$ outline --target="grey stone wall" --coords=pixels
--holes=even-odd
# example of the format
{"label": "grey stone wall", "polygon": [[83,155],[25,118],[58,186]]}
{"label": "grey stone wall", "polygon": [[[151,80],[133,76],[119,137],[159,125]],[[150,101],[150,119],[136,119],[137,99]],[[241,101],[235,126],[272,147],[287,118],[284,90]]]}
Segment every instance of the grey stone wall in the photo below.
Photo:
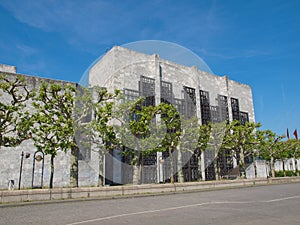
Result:
{"label": "grey stone wall", "polygon": [[[34,154],[37,150],[32,140],[28,140],[23,142],[19,146],[15,147],[0,147],[0,189],[7,189],[9,180],[14,180],[15,188],[19,187],[18,186],[20,174],[21,154],[22,152],[31,154],[29,158],[24,157],[22,175],[21,184],[21,188],[27,188],[31,187],[32,183],[33,159]],[[59,151],[55,159],[54,187],[64,187],[69,186],[70,174],[70,150],[66,153]],[[36,77],[19,74],[7,73],[1,73],[12,79],[16,76],[20,76],[24,77],[27,84],[28,90],[35,90],[39,88],[41,82],[48,82],[69,83],[62,81],[58,81]],[[50,156],[45,156],[44,167],[44,175],[43,182],[44,186],[49,186],[50,174]],[[26,102],[26,106],[25,110],[33,112],[32,101],[30,100]],[[1,101],[4,102],[10,101],[9,96],[3,94],[0,98]],[[40,166],[37,162],[37,168],[40,168]],[[40,172],[37,169],[36,172]],[[37,177],[35,177],[36,182]]]}
{"label": "grey stone wall", "polygon": [[7,65],[3,64],[0,64],[0,72],[11,73],[16,73],[17,69],[16,71],[16,66]]}
{"label": "grey stone wall", "polygon": [[98,85],[106,87],[110,91],[117,89],[123,90],[124,88],[128,89],[139,90],[138,83],[141,76],[144,76],[155,79],[155,88],[156,98],[160,99],[160,80],[164,81],[171,82],[173,87],[173,92],[174,98],[184,99],[183,86],[194,88],[196,91],[197,109],[197,114],[199,118],[201,117],[200,108],[200,97],[199,91],[201,90],[209,92],[210,103],[213,107],[218,105],[217,99],[218,95],[223,95],[228,97],[228,107],[230,120],[232,120],[230,97],[236,98],[239,100],[240,110],[249,113],[249,121],[255,122],[254,110],[251,87],[247,85],[231,80],[226,76],[217,76],[197,69],[197,67],[189,67],[181,65],[162,59],[157,55],[148,55],[141,53],[117,46],[115,46],[97,63],[93,67],[90,71],[89,76],[89,82],[91,86]]}

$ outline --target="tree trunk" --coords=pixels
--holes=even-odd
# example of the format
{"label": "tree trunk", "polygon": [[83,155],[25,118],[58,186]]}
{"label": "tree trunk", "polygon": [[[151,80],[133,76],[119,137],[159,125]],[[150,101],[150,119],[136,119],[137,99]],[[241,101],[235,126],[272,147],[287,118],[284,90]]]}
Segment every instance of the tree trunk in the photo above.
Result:
{"label": "tree trunk", "polygon": [[241,150],[240,153],[240,159],[239,163],[240,169],[240,176],[241,178],[245,178],[245,158],[243,150]]}
{"label": "tree trunk", "polygon": [[256,160],[253,160],[254,172],[255,178],[257,178],[257,169]]}
{"label": "tree trunk", "polygon": [[54,160],[55,156],[53,155],[51,155],[51,166],[50,179],[50,183],[49,186],[51,190],[53,188],[53,184],[54,172]]}
{"label": "tree trunk", "polygon": [[98,187],[100,187],[104,185],[104,156],[103,151],[100,150],[99,153],[99,167],[98,182]]}
{"label": "tree trunk", "polygon": [[141,170],[141,153],[140,151],[136,151],[135,155],[133,161],[134,159],[133,172],[133,184],[138,185],[136,184],[140,184]]}
{"label": "tree trunk", "polygon": [[275,157],[271,156],[270,164],[271,168],[271,174],[272,178],[275,178],[275,171],[274,158]]}
{"label": "tree trunk", "polygon": [[141,151],[139,157],[140,158],[139,165],[139,175],[138,179],[139,183],[140,184],[144,183],[143,176],[143,160],[144,162],[143,158],[143,154]]}
{"label": "tree trunk", "polygon": [[215,157],[214,160],[213,164],[214,163],[215,180],[219,181],[217,180],[220,180],[220,177],[218,165],[218,157]]}
{"label": "tree trunk", "polygon": [[219,169],[218,164],[219,149],[217,145],[214,145],[214,162],[213,160],[214,168],[215,176],[215,180],[220,180],[220,173]]}
{"label": "tree trunk", "polygon": [[285,165],[284,160],[282,160],[283,166],[283,174],[285,178],[286,176]]}
{"label": "tree trunk", "polygon": [[78,187],[78,162],[79,148],[77,146],[73,146],[71,149],[71,160],[70,177],[70,186],[73,187]]}
{"label": "tree trunk", "polygon": [[197,179],[198,181],[202,180],[202,176],[201,163],[201,153],[198,153],[197,158],[198,165],[197,172]]}
{"label": "tree trunk", "polygon": [[170,165],[170,182],[172,183],[176,182],[174,180],[174,160],[173,162],[174,158],[172,152],[172,144],[169,148]]}
{"label": "tree trunk", "polygon": [[295,156],[294,158],[295,162],[294,160],[295,164],[295,172],[296,176],[299,176],[298,163],[297,159],[296,158]]}
{"label": "tree trunk", "polygon": [[178,181],[179,183],[183,183],[184,182],[184,178],[182,164],[182,153],[179,145],[177,156],[177,167],[178,177]]}

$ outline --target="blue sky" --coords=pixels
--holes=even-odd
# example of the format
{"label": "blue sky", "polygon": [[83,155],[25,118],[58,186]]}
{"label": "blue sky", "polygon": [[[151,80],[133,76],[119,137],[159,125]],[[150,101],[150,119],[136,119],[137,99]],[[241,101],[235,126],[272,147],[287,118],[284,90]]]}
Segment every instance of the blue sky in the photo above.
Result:
{"label": "blue sky", "polygon": [[200,56],[217,75],[228,75],[231,79],[251,85],[253,90],[256,120],[263,124],[263,129],[271,129],[279,134],[285,134],[287,128],[292,132],[300,125],[300,102],[299,98],[300,78],[300,0],[254,0],[250,1],[230,0],[221,0],[217,1],[203,0],[192,1],[160,0],[145,1],[129,0],[84,0],[41,0],[37,1],[21,0],[0,0],[0,63],[12,65],[16,65],[19,73],[78,82],[84,72],[93,61],[113,46],[141,40],[160,40],[173,42],[188,48]]}

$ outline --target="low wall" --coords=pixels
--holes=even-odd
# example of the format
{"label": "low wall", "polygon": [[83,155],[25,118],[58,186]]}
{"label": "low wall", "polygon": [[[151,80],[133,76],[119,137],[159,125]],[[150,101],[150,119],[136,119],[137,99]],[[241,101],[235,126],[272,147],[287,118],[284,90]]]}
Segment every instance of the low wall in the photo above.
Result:
{"label": "low wall", "polygon": [[183,183],[165,184],[130,185],[107,187],[88,187],[74,188],[42,189],[24,190],[2,191],[0,193],[0,202],[3,203],[27,202],[36,201],[44,201],[66,199],[95,198],[114,198],[122,196],[128,196],[137,195],[170,193],[183,192],[219,189],[226,188],[243,187],[257,185],[278,184],[300,182],[300,177],[286,177],[282,178],[256,179],[234,180],[210,181]]}

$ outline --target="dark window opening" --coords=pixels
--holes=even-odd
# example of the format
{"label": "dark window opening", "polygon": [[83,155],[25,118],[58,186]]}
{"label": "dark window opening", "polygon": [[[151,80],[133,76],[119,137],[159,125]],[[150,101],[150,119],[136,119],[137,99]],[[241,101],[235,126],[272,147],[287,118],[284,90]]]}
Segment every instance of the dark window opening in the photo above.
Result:
{"label": "dark window opening", "polygon": [[227,97],[222,95],[218,95],[217,101],[218,101],[219,110],[220,122],[226,121],[229,122],[229,118],[228,103]]}
{"label": "dark window opening", "polygon": [[209,92],[200,90],[200,102],[201,114],[202,124],[209,124],[207,123],[211,121],[211,115],[209,99]]}
{"label": "dark window opening", "polygon": [[196,115],[196,98],[195,89],[193,88],[188,87],[184,86],[184,98],[186,105],[186,112],[185,114],[187,118],[190,118]]}
{"label": "dark window opening", "polygon": [[239,104],[239,100],[235,98],[231,98],[232,115],[233,122],[235,120],[239,120],[238,121],[240,120],[240,115]]}
{"label": "dark window opening", "polygon": [[172,95],[173,91],[172,88],[172,83],[163,81],[161,81],[161,101],[162,103],[171,104],[172,102]]}
{"label": "dark window opening", "polygon": [[139,82],[139,88],[141,95],[141,96],[145,97],[144,106],[151,106],[149,105],[155,106],[155,79],[149,78],[150,77],[141,76],[141,78]]}
{"label": "dark window opening", "polygon": [[247,112],[240,112],[240,122],[243,126],[244,125],[247,123],[245,122],[249,122],[249,117]]}

